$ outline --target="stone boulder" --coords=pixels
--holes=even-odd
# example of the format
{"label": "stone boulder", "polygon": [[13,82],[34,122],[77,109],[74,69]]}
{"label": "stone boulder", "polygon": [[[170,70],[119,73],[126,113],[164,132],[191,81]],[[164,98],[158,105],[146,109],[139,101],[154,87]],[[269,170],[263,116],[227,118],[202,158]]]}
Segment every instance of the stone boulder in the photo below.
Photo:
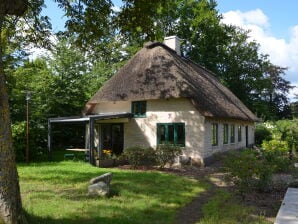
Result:
{"label": "stone boulder", "polygon": [[88,186],[88,195],[93,196],[108,196],[108,195],[110,191],[110,186],[107,184],[103,182],[98,182],[94,184]]}
{"label": "stone boulder", "polygon": [[92,185],[99,182],[103,182],[108,185],[110,185],[111,179],[112,181],[112,176],[113,176],[111,172],[107,173],[106,173],[100,176],[93,178],[90,180],[90,184]]}

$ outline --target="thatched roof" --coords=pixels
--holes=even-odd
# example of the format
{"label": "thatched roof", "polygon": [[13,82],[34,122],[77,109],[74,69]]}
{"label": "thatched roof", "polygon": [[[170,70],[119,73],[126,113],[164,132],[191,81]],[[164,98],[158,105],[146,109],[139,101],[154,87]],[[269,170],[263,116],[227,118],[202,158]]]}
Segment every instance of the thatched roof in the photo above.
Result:
{"label": "thatched roof", "polygon": [[92,108],[92,105],[100,102],[115,101],[124,101],[128,100],[133,101],[155,99],[161,99],[178,98],[182,97],[189,98],[201,114],[206,117],[238,119],[243,120],[254,121],[258,119],[231,91],[221,84],[215,76],[209,71],[195,63],[178,55],[172,49],[161,43],[155,42],[153,43],[148,43],[138,52],[108,81],[104,85],[87,103],[86,108]]}

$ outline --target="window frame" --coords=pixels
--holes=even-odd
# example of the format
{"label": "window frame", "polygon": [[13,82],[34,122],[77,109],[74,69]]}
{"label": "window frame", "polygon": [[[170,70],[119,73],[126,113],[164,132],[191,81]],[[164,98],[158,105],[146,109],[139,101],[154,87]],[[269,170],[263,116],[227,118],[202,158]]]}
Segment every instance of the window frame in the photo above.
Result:
{"label": "window frame", "polygon": [[238,127],[238,142],[241,142],[242,140],[242,127],[240,124]]}
{"label": "window frame", "polygon": [[[157,123],[156,130],[157,141],[157,145],[164,144],[172,144],[176,146],[184,147],[185,145],[185,123]],[[165,129],[165,138],[164,143],[161,143],[160,138],[160,127],[162,127],[162,125]],[[182,138],[183,143],[178,143],[179,136],[178,135],[178,127],[181,126],[183,127],[183,136],[181,136]],[[173,143],[169,143],[169,127],[172,126],[173,126]]]}
{"label": "window frame", "polygon": [[235,143],[235,125],[233,125],[235,124],[231,125],[230,132],[230,143]]}
{"label": "window frame", "polygon": [[[131,106],[131,112],[135,118],[144,118],[146,117],[147,107],[147,101],[132,101]],[[145,108],[145,112],[143,113],[141,113],[142,109],[143,106]]]}
{"label": "window frame", "polygon": [[211,126],[211,142],[212,146],[217,146],[218,144],[218,123],[212,123]]}
{"label": "window frame", "polygon": [[227,124],[223,124],[223,144],[228,144],[229,142],[229,125]]}

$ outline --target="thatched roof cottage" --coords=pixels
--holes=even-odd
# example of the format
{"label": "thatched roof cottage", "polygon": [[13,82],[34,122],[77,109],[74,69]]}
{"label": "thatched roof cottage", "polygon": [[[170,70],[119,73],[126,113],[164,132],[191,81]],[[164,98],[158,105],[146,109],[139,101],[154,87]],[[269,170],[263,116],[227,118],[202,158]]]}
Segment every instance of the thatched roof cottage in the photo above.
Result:
{"label": "thatched roof cottage", "polygon": [[86,104],[85,115],[114,114],[131,113],[133,117],[129,118],[118,118],[106,120],[100,120],[95,124],[96,132],[95,137],[98,149],[110,148],[118,154],[125,148],[137,145],[155,147],[161,143],[167,143],[179,145],[184,148],[184,156],[192,158],[192,163],[202,163],[216,152],[246,147],[254,144],[254,122],[258,119],[231,91],[221,84],[211,72],[188,59],[180,56],[179,51],[179,39],[175,36],[165,39],[165,43],[155,42],[148,43],[127,62]]}
{"label": "thatched roof cottage", "polygon": [[[178,145],[183,147],[184,157],[190,158],[192,164],[204,164],[214,153],[247,147],[254,144],[254,123],[258,119],[231,91],[221,84],[214,74],[203,67],[186,58],[180,56],[180,50],[179,39],[175,36],[165,38],[165,43],[155,42],[148,43],[129,60],[86,104],[83,118],[64,120],[65,121],[82,121],[88,124],[88,135],[89,149],[96,149],[100,155],[104,149],[111,149],[114,153],[119,154],[126,148],[138,145],[155,148],[159,144],[166,143]],[[94,158],[93,150],[90,150],[90,159]]]}

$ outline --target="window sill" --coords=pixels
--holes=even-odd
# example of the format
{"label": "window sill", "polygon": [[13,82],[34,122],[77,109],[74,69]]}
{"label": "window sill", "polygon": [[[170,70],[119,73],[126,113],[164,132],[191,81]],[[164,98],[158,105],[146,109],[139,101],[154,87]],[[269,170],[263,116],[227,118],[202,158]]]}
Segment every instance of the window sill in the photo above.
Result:
{"label": "window sill", "polygon": [[159,143],[156,145],[171,145],[179,147],[185,147],[185,144],[175,144],[163,143]]}
{"label": "window sill", "polygon": [[134,118],[146,118],[146,115],[134,115]]}

